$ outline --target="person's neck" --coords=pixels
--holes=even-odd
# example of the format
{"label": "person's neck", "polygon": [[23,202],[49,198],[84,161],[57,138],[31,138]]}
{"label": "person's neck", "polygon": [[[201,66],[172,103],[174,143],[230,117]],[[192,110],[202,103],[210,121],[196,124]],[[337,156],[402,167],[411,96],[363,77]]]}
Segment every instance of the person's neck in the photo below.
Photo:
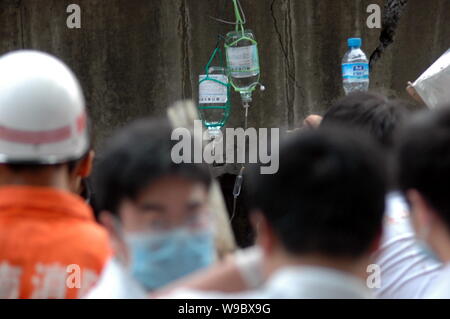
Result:
{"label": "person's neck", "polygon": [[16,172],[10,171],[6,172],[4,171],[0,173],[0,186],[23,186],[46,187],[62,190],[70,191],[70,184],[69,177],[63,167],[58,168],[43,168],[42,170],[24,171]]}
{"label": "person's neck", "polygon": [[370,257],[362,257],[357,259],[341,258],[334,258],[321,255],[307,254],[309,255],[296,256],[285,253],[277,253],[265,259],[265,274],[267,278],[280,269],[287,267],[316,267],[333,269],[364,280],[367,275],[366,271],[367,267],[370,263]]}
{"label": "person's neck", "polygon": [[431,247],[434,252],[443,263],[450,265],[450,234],[446,229],[446,227],[442,226],[441,228],[437,229],[438,228],[433,229],[433,242],[431,246]]}

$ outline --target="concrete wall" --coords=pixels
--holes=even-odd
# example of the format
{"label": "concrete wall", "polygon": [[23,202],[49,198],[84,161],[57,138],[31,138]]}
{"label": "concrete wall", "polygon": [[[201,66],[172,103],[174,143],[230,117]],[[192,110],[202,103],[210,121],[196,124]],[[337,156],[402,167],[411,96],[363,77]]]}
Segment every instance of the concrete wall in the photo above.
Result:
{"label": "concrete wall", "polygon": [[[93,119],[98,143],[114,128],[140,116],[164,114],[166,106],[177,99],[196,96],[198,75],[202,70],[216,41],[217,33],[224,34],[233,27],[215,22],[208,15],[232,20],[231,0],[0,0],[0,54],[18,48],[32,48],[50,52],[60,57],[70,65],[81,80]],[[262,73],[261,79],[267,89],[262,93],[256,92],[250,115],[250,125],[265,127],[292,127],[299,124],[309,112],[323,112],[330,102],[341,95],[340,62],[346,48],[345,38],[352,36],[363,36],[365,53],[370,54],[378,44],[379,30],[366,28],[367,6],[372,3],[383,4],[383,0],[241,0],[248,19],[248,27],[253,29],[259,42]],[[410,0],[400,24],[395,42],[376,65],[372,77],[372,87],[391,95],[404,95],[405,82],[414,79],[432,62],[450,46],[450,0]],[[68,29],[66,25],[66,6],[71,3],[78,3],[82,10],[82,29]],[[241,126],[243,116],[238,97],[234,96],[234,103],[230,125]]]}

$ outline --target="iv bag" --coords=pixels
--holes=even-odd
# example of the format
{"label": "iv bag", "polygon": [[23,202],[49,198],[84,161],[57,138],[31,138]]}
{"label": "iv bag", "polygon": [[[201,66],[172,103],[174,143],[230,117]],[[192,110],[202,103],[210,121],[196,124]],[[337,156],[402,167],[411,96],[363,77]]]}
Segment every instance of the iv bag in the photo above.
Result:
{"label": "iv bag", "polygon": [[230,111],[230,90],[225,68],[213,66],[208,68],[208,74],[203,74],[199,76],[199,110],[200,116],[211,137],[214,138],[219,137],[221,129],[225,124],[228,119]]}
{"label": "iv bag", "polygon": [[244,30],[242,31],[234,31],[227,33],[225,41],[226,55],[228,74],[232,85],[236,91],[243,93],[247,93],[251,96],[250,92],[254,90],[259,81],[260,71],[258,49],[252,30]]}

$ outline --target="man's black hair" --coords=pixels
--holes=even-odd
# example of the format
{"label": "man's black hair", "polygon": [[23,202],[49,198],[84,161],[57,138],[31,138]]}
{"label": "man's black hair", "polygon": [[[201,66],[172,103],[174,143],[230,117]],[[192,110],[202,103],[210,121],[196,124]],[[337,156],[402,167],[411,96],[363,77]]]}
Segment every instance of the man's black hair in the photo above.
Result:
{"label": "man's black hair", "polygon": [[328,128],[294,134],[281,146],[279,157],[279,171],[272,175],[260,175],[258,169],[251,170],[248,187],[253,208],[261,211],[286,250],[292,254],[298,255],[315,254],[329,257],[348,258],[360,257],[369,252],[370,247],[381,233],[384,208],[386,187],[383,161],[378,148],[371,139],[363,135],[356,135],[345,128]]}
{"label": "man's black hair", "polygon": [[353,129],[357,129],[365,132],[369,134],[384,147],[388,148],[392,148],[396,133],[407,117],[408,113],[407,103],[399,100],[389,100],[385,97],[379,94],[364,92],[356,92],[340,99],[329,108],[325,114],[322,121],[321,126],[326,127],[330,125],[342,125]]}
{"label": "man's black hair", "polygon": [[432,111],[428,110],[417,114],[405,128],[401,131],[397,153],[397,165],[399,184],[402,190],[406,191],[410,189],[415,189],[420,192],[446,223],[450,230],[450,198],[449,194],[450,184],[450,106],[446,106]]}
{"label": "man's black hair", "polygon": [[121,201],[127,198],[134,199],[147,187],[160,178],[167,176],[180,176],[194,181],[198,181],[209,187],[211,180],[209,169],[206,164],[186,163],[175,164],[171,157],[171,148],[179,142],[171,139],[172,128],[166,119],[144,119],[135,122],[121,129],[106,142],[106,148],[101,154],[95,165],[93,182],[95,195],[95,210],[100,211],[106,210],[116,214]]}

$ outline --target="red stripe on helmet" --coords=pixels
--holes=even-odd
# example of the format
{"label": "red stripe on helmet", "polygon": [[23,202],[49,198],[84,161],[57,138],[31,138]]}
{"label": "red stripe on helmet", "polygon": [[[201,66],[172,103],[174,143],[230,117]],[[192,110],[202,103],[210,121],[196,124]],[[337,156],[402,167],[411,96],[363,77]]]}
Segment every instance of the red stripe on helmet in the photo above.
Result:
{"label": "red stripe on helmet", "polygon": [[83,132],[85,130],[86,126],[86,115],[87,114],[83,113],[79,115],[76,121],[77,133],[79,134]]}
{"label": "red stripe on helmet", "polygon": [[20,130],[0,125],[0,139],[8,142],[28,144],[38,144],[55,143],[64,141],[71,138],[71,129],[69,125],[57,129],[42,131],[34,131]]}

